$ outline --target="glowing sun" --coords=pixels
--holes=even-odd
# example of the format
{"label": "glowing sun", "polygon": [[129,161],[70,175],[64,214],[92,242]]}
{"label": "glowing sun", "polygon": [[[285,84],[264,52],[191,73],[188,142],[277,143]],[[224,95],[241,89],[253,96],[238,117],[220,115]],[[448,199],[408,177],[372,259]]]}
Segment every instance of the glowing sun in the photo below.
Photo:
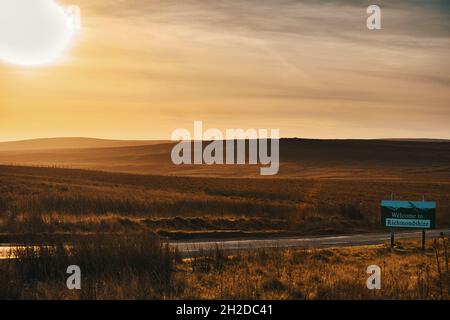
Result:
{"label": "glowing sun", "polygon": [[54,62],[62,55],[64,51],[70,44],[75,31],[79,26],[79,10],[75,7],[63,7],[54,0],[0,0],[0,61],[12,64],[24,66],[35,66],[46,65]]}

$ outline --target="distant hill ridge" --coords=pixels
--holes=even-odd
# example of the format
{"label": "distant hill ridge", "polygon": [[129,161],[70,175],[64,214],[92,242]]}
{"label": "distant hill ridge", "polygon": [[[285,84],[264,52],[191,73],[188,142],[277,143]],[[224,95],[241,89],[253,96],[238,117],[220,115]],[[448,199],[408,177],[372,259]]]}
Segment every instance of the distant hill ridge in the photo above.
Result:
{"label": "distant hill ridge", "polygon": [[[428,180],[432,178],[436,181],[450,182],[450,140],[440,141],[411,141],[411,139],[353,140],[322,140],[287,138],[280,140],[280,173],[275,177],[304,178],[345,178],[351,179],[360,178]],[[49,166],[88,169],[145,174],[191,176],[244,177],[259,177],[259,166],[243,165],[174,165],[171,160],[171,151],[176,142],[168,141],[136,141],[108,140],[84,138],[54,138],[0,143],[0,164],[13,165]]]}
{"label": "distant hill ridge", "polygon": [[109,148],[114,147],[137,146],[152,145],[165,142],[166,141],[150,140],[124,140],[102,139],[96,138],[74,137],[57,137],[53,138],[43,138],[24,140],[5,142],[0,142],[0,151],[38,150],[72,149],[95,148]]}
{"label": "distant hill ridge", "polygon": [[[132,147],[135,146],[146,146],[167,143],[174,143],[168,140],[122,140],[106,139],[82,137],[56,137],[54,138],[42,138],[16,141],[0,142],[0,151],[40,150],[73,149],[96,148]],[[292,138],[282,138],[281,141],[297,141],[348,142],[356,142],[387,141],[410,142],[450,142],[450,140],[442,139],[414,138],[394,138],[372,139],[314,139]]]}

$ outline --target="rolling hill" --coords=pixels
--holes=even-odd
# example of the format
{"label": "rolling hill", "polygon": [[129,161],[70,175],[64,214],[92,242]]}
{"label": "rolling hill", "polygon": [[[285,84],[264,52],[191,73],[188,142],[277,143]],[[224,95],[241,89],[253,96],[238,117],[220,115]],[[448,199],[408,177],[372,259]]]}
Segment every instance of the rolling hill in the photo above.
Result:
{"label": "rolling hill", "polygon": [[103,139],[89,138],[72,137],[68,138],[46,138],[4,142],[0,142],[0,151],[13,151],[36,150],[74,149],[95,148],[105,148],[116,147],[131,146],[154,145],[163,141],[135,140],[117,140]]}
{"label": "rolling hill", "polygon": [[[395,140],[319,140],[297,139],[280,139],[280,173],[275,177],[294,178],[382,179],[393,179],[426,180],[432,178],[436,181],[450,181],[450,142]],[[165,141],[125,141],[73,138],[61,138],[0,143],[0,164],[17,165],[50,166],[146,174],[192,176],[247,177],[260,177],[259,172],[260,165],[185,165],[177,166],[172,164],[170,156],[174,143]]]}

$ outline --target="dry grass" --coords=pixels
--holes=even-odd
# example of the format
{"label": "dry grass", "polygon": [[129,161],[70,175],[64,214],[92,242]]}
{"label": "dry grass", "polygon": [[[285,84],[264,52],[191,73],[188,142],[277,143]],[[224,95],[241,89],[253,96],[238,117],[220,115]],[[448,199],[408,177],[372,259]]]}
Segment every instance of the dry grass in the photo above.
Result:
{"label": "dry grass", "polygon": [[[434,242],[429,242],[430,248],[423,254],[418,247],[418,243],[400,243],[394,251],[384,245],[349,248],[320,249],[258,250],[242,253],[227,257],[221,256],[217,259],[217,253],[213,252],[205,257],[186,259],[179,267],[185,270],[183,277],[186,289],[182,296],[188,298],[213,299],[446,299],[450,299],[450,280],[448,252],[449,246],[448,239],[441,239]],[[369,276],[366,272],[367,267],[372,264],[379,265],[382,271],[382,290],[367,290],[366,281]]]}
{"label": "dry grass", "polygon": [[379,200],[390,196],[394,190],[398,199],[421,199],[423,194],[428,199],[436,200],[438,205],[438,226],[444,227],[450,224],[450,184],[400,181],[294,180],[192,178],[145,176],[76,170],[15,167],[0,167],[0,233],[14,234],[103,232],[142,231],[155,231],[162,235],[174,238],[186,238],[191,233],[198,237],[224,237],[228,235],[278,235],[348,233],[379,229]]}
{"label": "dry grass", "polygon": [[[93,241],[76,244],[69,249],[60,244],[43,247],[29,247],[17,251],[18,260],[0,261],[0,298],[7,299],[300,299],[450,299],[449,240],[444,238],[428,242],[429,249],[424,253],[418,248],[419,242],[399,242],[394,250],[383,245],[347,248],[315,249],[264,249],[228,254],[217,248],[209,252],[203,252],[195,257],[182,259],[162,245],[154,238],[123,235],[119,238],[106,238],[98,237]],[[82,271],[82,290],[71,291],[65,287],[66,269],[69,264],[78,264]],[[366,286],[366,268],[373,264],[380,265],[382,272],[382,290],[368,290]]]}
{"label": "dry grass", "polygon": [[[382,141],[323,141],[282,139],[280,174],[276,177],[259,177],[259,166],[174,166],[170,161],[171,144],[148,146],[67,150],[4,151],[0,155],[0,162],[36,165],[53,165],[127,172],[160,174],[152,176],[55,168],[17,167],[0,165],[0,242],[23,242],[26,246],[16,252],[17,259],[0,260],[0,299],[334,299],[450,299],[450,278],[448,268],[449,239],[428,242],[428,250],[424,253],[418,248],[418,243],[402,242],[393,250],[384,245],[349,248],[315,249],[266,249],[228,253],[218,249],[185,259],[166,248],[154,234],[170,238],[227,237],[334,234],[382,230],[379,221],[380,200],[389,198],[393,192],[396,199],[421,200],[422,196],[437,202],[437,227],[450,226],[450,144]],[[382,268],[382,290],[372,292],[366,288],[366,267],[375,263]],[[73,264],[80,265],[82,272],[82,291],[71,291],[66,288],[66,267]]]}
{"label": "dry grass", "polygon": [[[14,250],[11,254],[15,259],[0,261],[0,274],[2,286],[0,286],[0,299],[103,299],[120,298],[124,299],[161,298],[174,293],[174,256],[165,245],[161,243],[155,235],[147,234],[131,235],[127,234],[115,235],[97,235],[94,239],[83,240],[67,245],[61,242],[44,245],[29,245]],[[82,274],[82,290],[71,291],[65,286],[67,277],[66,270],[69,265],[76,265],[80,267]]]}

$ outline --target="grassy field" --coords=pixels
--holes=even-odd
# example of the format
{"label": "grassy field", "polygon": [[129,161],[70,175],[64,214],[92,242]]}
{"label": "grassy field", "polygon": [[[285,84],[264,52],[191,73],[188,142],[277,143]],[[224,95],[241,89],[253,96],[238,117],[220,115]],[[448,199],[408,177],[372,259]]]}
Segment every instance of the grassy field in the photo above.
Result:
{"label": "grassy field", "polygon": [[[22,146],[15,144],[0,152],[0,163],[19,160],[22,166],[0,165],[0,243],[12,243],[24,245],[13,252],[14,259],[0,260],[0,299],[385,299],[450,299],[450,288],[448,266],[449,240],[443,238],[427,243],[428,250],[422,253],[417,242],[399,242],[393,251],[385,245],[347,248],[263,249],[230,253],[219,248],[190,257],[171,251],[166,244],[167,239],[192,239],[261,238],[303,235],[326,235],[387,231],[380,224],[380,199],[390,199],[393,193],[398,200],[433,200],[437,202],[437,228],[450,227],[450,187],[448,142],[408,142],[378,141],[322,142],[285,140],[280,175],[272,178],[255,176],[259,169],[253,166],[185,167],[179,169],[167,164],[167,152],[172,144],[138,145],[126,146],[120,141],[73,141],[83,147],[66,149],[60,144],[58,150],[21,150]],[[382,289],[373,291],[366,289],[366,267],[374,263],[382,268]],[[66,288],[66,267],[73,264],[80,265],[82,272],[82,289],[73,291]],[[103,171],[61,168],[60,165],[107,170]],[[56,159],[56,167],[40,167],[36,164],[50,165],[46,160]],[[110,147],[88,149],[99,143]]]}
{"label": "grassy field", "polygon": [[329,179],[266,179],[186,177],[151,176],[65,169],[0,166],[0,237],[3,242],[13,242],[21,237],[26,239],[59,235],[71,236],[79,234],[94,234],[98,232],[155,232],[162,236],[174,239],[211,237],[216,238],[256,236],[260,237],[273,236],[335,234],[382,230],[379,221],[379,199],[389,199],[393,191],[397,199],[422,199],[422,194],[438,203],[438,227],[448,227],[450,220],[450,183],[439,183],[404,181]]}
{"label": "grassy field", "polygon": [[[423,254],[416,242],[401,242],[392,250],[386,245],[370,246],[349,248],[268,250],[262,249],[233,256],[225,256],[219,250],[208,256],[184,260],[179,267],[186,273],[181,277],[187,287],[184,294],[185,298],[216,299],[450,299],[450,279],[448,254],[450,248],[447,238],[428,243],[430,248]],[[368,290],[366,284],[368,276],[366,270],[369,265],[379,265],[382,271],[382,290]]]}
{"label": "grassy field", "polygon": [[[446,237],[427,242],[428,249],[423,253],[416,242],[398,242],[393,250],[386,245],[345,248],[313,249],[260,249],[230,255],[218,248],[191,258],[179,258],[176,252],[171,252],[156,237],[142,235],[111,237],[97,235],[94,240],[76,242],[70,249],[57,242],[50,246],[30,246],[16,250],[17,260],[0,260],[0,299],[301,299],[450,299],[449,241]],[[80,266],[82,274],[81,290],[68,290],[66,286],[66,267],[73,264]],[[381,268],[381,290],[367,290],[367,266],[376,264]]]}

